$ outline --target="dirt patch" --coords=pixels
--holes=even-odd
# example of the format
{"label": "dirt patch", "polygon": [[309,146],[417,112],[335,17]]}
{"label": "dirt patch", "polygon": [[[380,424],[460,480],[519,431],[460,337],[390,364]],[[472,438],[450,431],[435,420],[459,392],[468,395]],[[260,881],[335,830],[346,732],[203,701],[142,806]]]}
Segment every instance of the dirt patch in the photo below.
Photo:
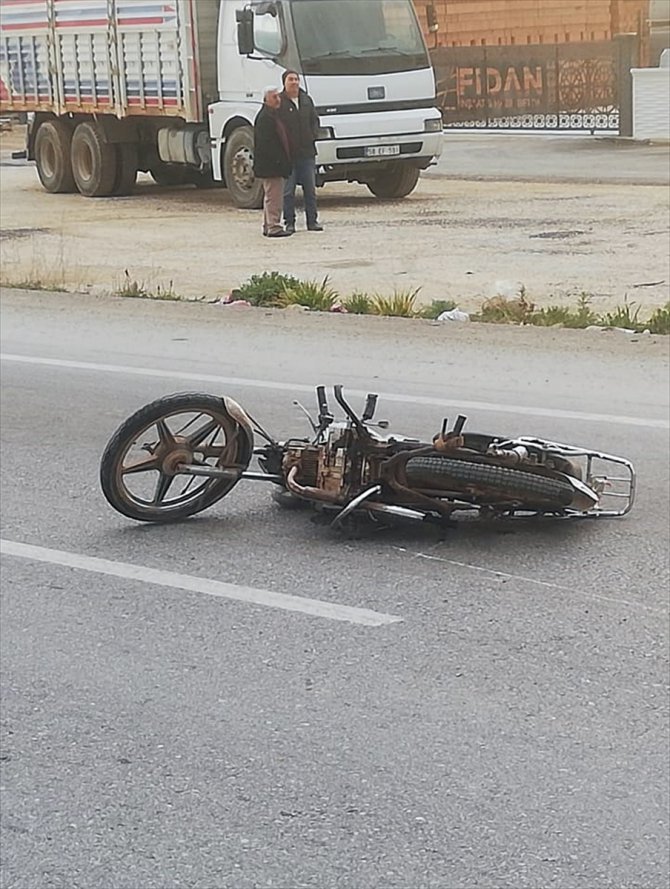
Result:
{"label": "dirt patch", "polygon": [[6,129],[0,130],[0,145],[3,155],[10,155],[12,151],[17,151],[21,150],[25,147],[26,135],[26,129],[24,125],[11,122]]}
{"label": "dirt patch", "polygon": [[3,282],[39,280],[48,285],[49,274],[61,286],[95,292],[112,291],[129,278],[154,290],[158,285],[190,298],[222,296],[257,272],[274,270],[306,279],[330,278],[330,283],[344,296],[355,290],[386,295],[420,287],[420,300],[453,299],[465,310],[477,310],[501,280],[522,281],[529,298],[539,306],[574,303],[581,292],[591,294],[594,312],[609,311],[628,298],[650,311],[668,301],[670,276],[667,189],[652,185],[456,180],[427,174],[414,194],[402,201],[378,202],[361,186],[336,184],[318,192],[324,233],[307,233],[299,217],[299,231],[291,239],[271,241],[262,238],[260,213],[235,209],[225,189],[161,188],[142,175],[134,196],[93,200],[76,195],[48,195],[40,186],[34,166],[10,160],[8,138],[22,145],[18,132],[1,134],[3,164],[0,170],[0,221],[5,234],[0,243]]}
{"label": "dirt patch", "polygon": [[5,229],[5,228],[0,229],[0,240],[11,240],[19,238],[31,237],[37,234],[41,234],[46,233],[49,229],[33,227],[29,228]]}

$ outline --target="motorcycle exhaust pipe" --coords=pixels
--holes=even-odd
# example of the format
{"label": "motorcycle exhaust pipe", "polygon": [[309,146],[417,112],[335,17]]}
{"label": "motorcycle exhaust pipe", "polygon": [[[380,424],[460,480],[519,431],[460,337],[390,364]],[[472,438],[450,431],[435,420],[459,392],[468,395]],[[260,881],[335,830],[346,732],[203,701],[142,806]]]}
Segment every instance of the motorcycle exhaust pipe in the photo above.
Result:
{"label": "motorcycle exhaust pipe", "polygon": [[392,515],[400,518],[420,521],[424,521],[426,517],[425,513],[406,507],[376,503],[368,503],[363,508],[369,511]]}
{"label": "motorcycle exhaust pipe", "polygon": [[296,482],[296,478],[298,474],[298,467],[294,466],[289,471],[286,477],[286,485],[291,492],[301,497],[311,500],[318,500],[330,503],[337,502],[337,496],[311,486],[303,486]]}

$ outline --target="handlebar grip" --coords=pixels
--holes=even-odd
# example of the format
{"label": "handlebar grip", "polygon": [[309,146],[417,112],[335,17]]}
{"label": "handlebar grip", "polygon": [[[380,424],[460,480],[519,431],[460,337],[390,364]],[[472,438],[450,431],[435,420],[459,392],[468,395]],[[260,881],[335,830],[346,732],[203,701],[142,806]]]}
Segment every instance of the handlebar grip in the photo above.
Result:
{"label": "handlebar grip", "polygon": [[453,432],[456,435],[460,435],[467,418],[463,415],[458,415],[457,419],[454,425]]}
{"label": "handlebar grip", "polygon": [[370,392],[367,396],[365,407],[362,416],[362,421],[367,421],[372,419],[375,412],[378,399],[378,395]]}
{"label": "handlebar grip", "polygon": [[325,386],[317,386],[316,390],[317,396],[317,401],[320,414],[324,415],[328,413],[328,406]]}

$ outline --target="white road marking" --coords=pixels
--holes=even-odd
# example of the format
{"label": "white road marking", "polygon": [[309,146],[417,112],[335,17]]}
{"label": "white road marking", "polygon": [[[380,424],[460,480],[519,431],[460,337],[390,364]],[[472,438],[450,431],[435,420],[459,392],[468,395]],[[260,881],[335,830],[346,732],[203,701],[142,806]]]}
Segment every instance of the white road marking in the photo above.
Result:
{"label": "white road marking", "polygon": [[588,591],[581,591],[575,588],[526,576],[514,574],[473,564],[420,552],[415,552],[399,546],[394,546],[396,550],[410,555],[415,558],[447,564],[479,572],[490,574],[495,576],[532,584],[569,593],[573,595],[576,593],[586,598],[593,598],[649,611],[660,614],[666,614],[665,610],[634,601],[609,596]]}
{"label": "white road marking", "polygon": [[5,555],[136,581],[273,608],[302,613],[317,617],[374,627],[401,622],[401,617],[371,610],[244,586],[125,563],[1,539],[0,552]]}
{"label": "white road marking", "polygon": [[[133,366],[124,366],[2,353],[0,360],[69,369],[205,383],[223,386],[244,387],[284,391],[290,393],[314,393],[314,386],[304,384],[184,372]],[[670,429],[670,420],[575,411],[518,405],[436,398],[427,396],[394,394],[381,392],[379,396],[382,401],[439,407],[453,409],[565,419],[658,429]],[[347,394],[357,398],[366,396],[366,391],[348,388]]]}

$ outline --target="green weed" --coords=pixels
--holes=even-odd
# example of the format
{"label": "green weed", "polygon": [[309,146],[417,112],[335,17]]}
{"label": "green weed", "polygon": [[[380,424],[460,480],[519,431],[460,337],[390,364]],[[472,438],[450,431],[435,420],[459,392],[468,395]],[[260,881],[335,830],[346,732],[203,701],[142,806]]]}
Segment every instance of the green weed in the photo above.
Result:
{"label": "green weed", "polygon": [[117,296],[131,298],[149,298],[149,292],[145,282],[130,278],[129,270],[125,270],[123,279],[121,283],[113,293]]}
{"label": "green weed", "polygon": [[129,271],[124,269],[124,277],[121,283],[114,292],[114,295],[129,298],[161,300],[162,301],[177,301],[181,299],[180,295],[175,292],[172,281],[169,282],[167,286],[158,283],[154,290],[150,289],[144,280],[141,281],[131,278]]}
{"label": "green weed", "polygon": [[617,306],[613,312],[606,313],[600,318],[598,323],[603,326],[626,328],[636,330],[642,330],[646,326],[639,322],[639,316],[640,306],[634,309],[635,303],[630,303],[625,299],[623,305]]}
{"label": "green weed", "polygon": [[243,299],[256,306],[272,306],[277,304],[278,299],[283,292],[294,288],[300,284],[299,280],[292,276],[284,275],[276,271],[262,273],[258,275],[253,275],[237,289],[232,293],[236,299]]}
{"label": "green weed", "polygon": [[367,294],[362,292],[354,291],[351,295],[344,300],[342,304],[349,314],[370,314],[372,311],[372,298]]}
{"label": "green weed", "polygon": [[650,317],[645,327],[653,334],[661,334],[666,335],[670,334],[670,302],[667,302],[664,306],[655,310]]}
{"label": "green weed", "polygon": [[0,278],[0,286],[10,289],[17,289],[47,291],[60,292],[67,292],[67,288],[55,280],[43,280],[40,278],[33,278],[31,277],[26,279]]}
{"label": "green weed", "polygon": [[416,300],[421,288],[420,287],[413,290],[394,290],[392,297],[387,297],[377,294],[372,298],[372,310],[374,314],[393,317],[416,317],[417,313],[416,306]]}
{"label": "green weed", "polygon": [[310,281],[298,281],[291,287],[286,288],[277,298],[277,305],[284,308],[290,305],[301,305],[313,311],[330,311],[338,298],[338,292],[328,284],[330,277],[326,276],[320,283],[314,280]]}
{"label": "green weed", "polygon": [[480,312],[471,317],[475,320],[490,323],[509,323],[526,324],[531,323],[531,318],[535,310],[534,304],[525,298],[525,294],[514,299],[510,299],[500,296],[496,296],[487,300],[482,304]]}
{"label": "green weed", "polygon": [[598,316],[590,309],[590,297],[586,294],[582,294],[578,301],[576,309],[565,306],[549,306],[533,312],[529,319],[529,323],[538,326],[552,326],[559,325],[566,328],[581,329],[594,325],[598,323]]}
{"label": "green weed", "polygon": [[181,298],[179,294],[175,292],[172,280],[165,286],[161,286],[161,284],[157,284],[155,290],[150,294],[149,298],[157,300],[180,300]]}
{"label": "green weed", "polygon": [[538,326],[546,326],[546,327],[558,325],[565,326],[569,326],[574,313],[569,307],[561,306],[550,306],[536,311],[529,316],[529,323]]}

